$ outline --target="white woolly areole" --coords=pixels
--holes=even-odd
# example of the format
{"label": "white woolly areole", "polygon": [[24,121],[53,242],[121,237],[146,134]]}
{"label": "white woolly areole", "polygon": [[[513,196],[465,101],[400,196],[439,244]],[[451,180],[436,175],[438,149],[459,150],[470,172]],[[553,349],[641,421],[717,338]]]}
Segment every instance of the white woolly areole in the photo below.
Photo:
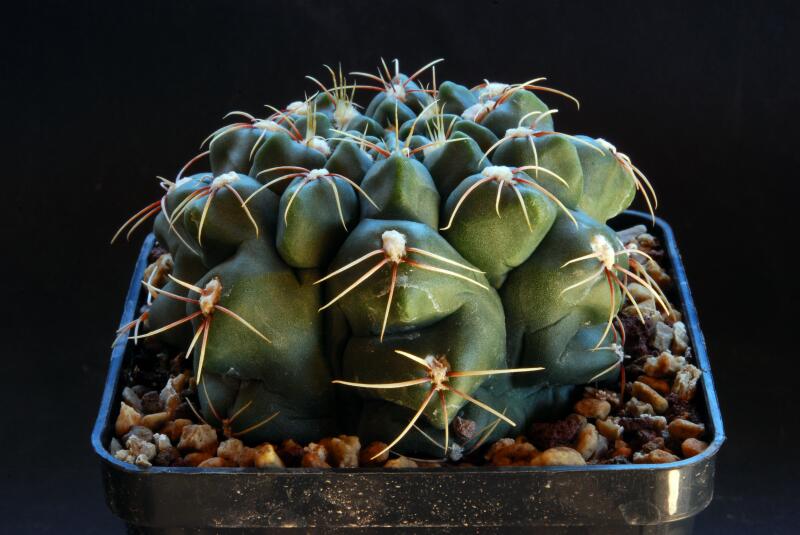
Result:
{"label": "white woolly areole", "polygon": [[440,359],[430,355],[425,358],[425,362],[430,366],[429,374],[431,379],[432,386],[437,390],[447,389],[445,385],[448,381],[447,373],[449,372],[449,364],[444,356]]}
{"label": "white woolly areole", "polygon": [[236,172],[231,171],[220,175],[214,178],[210,186],[211,188],[216,190],[232,183],[240,179]]}
{"label": "white woolly areole", "polygon": [[321,168],[317,169],[312,169],[307,175],[307,180],[314,180],[326,176],[330,175],[330,172],[325,168]]}
{"label": "white woolly areole", "polygon": [[406,255],[406,236],[395,230],[388,230],[382,233],[381,237],[383,245],[383,249],[389,260],[395,263],[399,263]]}
{"label": "white woolly areole", "polygon": [[490,100],[491,101],[481,102],[477,103],[469,107],[462,112],[462,118],[469,120],[475,121],[478,116],[482,115],[487,112],[491,111],[495,107],[496,103]]}
{"label": "white woolly areole", "polygon": [[306,145],[311,148],[318,151],[327,157],[331,155],[331,150],[329,145],[325,139],[319,136],[314,136],[314,137],[306,141]]}
{"label": "white woolly areole", "polygon": [[597,138],[596,141],[604,148],[615,154],[617,153],[617,150],[615,146],[606,140],[602,138]]}
{"label": "white woolly areole", "polygon": [[285,128],[283,126],[272,120],[266,119],[259,119],[253,123],[253,127],[256,128],[266,130],[272,132],[281,131],[285,131]]}
{"label": "white woolly areole", "polygon": [[501,96],[504,92],[508,90],[510,86],[508,84],[495,82],[488,83],[482,88],[479,91],[478,97],[480,101],[494,100]]}
{"label": "white woolly areole", "polygon": [[476,116],[478,115],[483,108],[483,106],[481,103],[477,103],[467,108],[462,112],[461,116],[465,119],[474,121]]}
{"label": "white woolly areole", "polygon": [[487,178],[491,178],[503,182],[512,182],[514,173],[510,167],[504,166],[488,166],[481,171],[482,175]]}
{"label": "white woolly areole", "polygon": [[204,315],[208,315],[214,312],[215,306],[219,301],[222,289],[222,286],[218,278],[215,277],[207,283],[199,298],[199,305],[201,310]]}
{"label": "white woolly areole", "polygon": [[393,83],[390,90],[388,92],[393,95],[400,101],[405,102],[407,95],[405,87],[399,83]]}
{"label": "white woolly areole", "polygon": [[533,134],[535,132],[531,129],[526,127],[521,127],[511,128],[506,130],[505,137],[508,138],[514,138],[527,137]]}
{"label": "white woolly areole", "polygon": [[307,103],[302,101],[294,101],[287,105],[287,112],[294,114],[304,114],[307,110]]}
{"label": "white woolly areole", "polygon": [[344,101],[337,104],[336,108],[333,114],[334,120],[338,127],[344,128],[355,118],[360,114],[351,102]]}
{"label": "white woolly areole", "polygon": [[615,261],[615,249],[605,236],[597,234],[592,237],[590,244],[593,252],[598,254],[600,260],[603,264],[605,268],[610,270],[613,269]]}

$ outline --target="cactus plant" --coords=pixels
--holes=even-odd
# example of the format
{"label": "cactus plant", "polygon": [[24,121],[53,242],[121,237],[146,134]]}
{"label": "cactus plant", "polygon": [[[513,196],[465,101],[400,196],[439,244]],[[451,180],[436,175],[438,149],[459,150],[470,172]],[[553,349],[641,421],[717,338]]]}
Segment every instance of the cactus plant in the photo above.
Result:
{"label": "cactus plant", "polygon": [[[657,201],[648,181],[626,156],[604,140],[558,132],[542,95],[552,94],[577,102],[571,95],[540,85],[544,78],[517,84],[486,82],[470,88],[452,82],[436,83],[436,60],[407,76],[383,63],[376,74],[350,73],[365,82],[348,81],[342,71],[329,68],[331,86],[309,76],[317,92],[259,119],[245,112],[231,112],[243,121],[225,125],[206,138],[208,149],[190,160],[172,181],[161,179],[164,195],[128,220],[114,238],[153,217],[156,239],[168,252],[147,270],[147,312],[119,332],[135,342],[150,337],[191,357],[201,391],[199,417],[248,441],[311,440],[342,431],[385,442],[388,449],[418,456],[457,456],[532,420],[558,413],[570,400],[576,385],[617,378],[621,354],[616,316],[627,290],[623,281],[636,279],[665,310],[669,305],[630,250],[626,249],[605,222],[628,207],[638,189],[652,212]],[[452,433],[454,420],[474,422],[472,433]],[[376,92],[364,108],[354,101],[362,92]],[[210,171],[183,176],[206,159]]]}

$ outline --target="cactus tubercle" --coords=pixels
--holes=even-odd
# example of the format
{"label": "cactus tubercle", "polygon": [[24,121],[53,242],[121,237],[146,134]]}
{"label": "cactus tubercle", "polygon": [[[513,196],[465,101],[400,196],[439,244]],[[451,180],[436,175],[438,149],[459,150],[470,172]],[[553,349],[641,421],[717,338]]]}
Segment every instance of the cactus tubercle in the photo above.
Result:
{"label": "cactus tubercle", "polygon": [[497,410],[482,402],[467,393],[453,387],[450,378],[542,371],[542,367],[484,370],[452,371],[446,356],[442,355],[437,356],[429,355],[424,359],[407,351],[395,350],[395,353],[411,360],[422,366],[425,371],[425,376],[421,378],[391,383],[363,383],[339,380],[332,381],[332,383],[361,388],[380,389],[402,388],[430,383],[430,388],[425,398],[408,424],[398,436],[382,450],[374,455],[372,460],[391,450],[414,426],[435,394],[439,394],[444,422],[445,436],[444,452],[446,456],[449,449],[449,438],[447,410],[444,395],[445,390],[451,392],[457,396],[480,407],[515,427],[516,423]]}

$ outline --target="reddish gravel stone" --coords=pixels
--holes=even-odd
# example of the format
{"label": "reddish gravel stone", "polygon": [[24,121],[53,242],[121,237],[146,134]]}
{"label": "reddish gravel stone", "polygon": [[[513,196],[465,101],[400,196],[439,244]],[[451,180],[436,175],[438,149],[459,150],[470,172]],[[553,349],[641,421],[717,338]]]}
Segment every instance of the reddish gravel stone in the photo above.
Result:
{"label": "reddish gravel stone", "polygon": [[455,434],[464,441],[467,441],[474,437],[476,429],[476,424],[473,420],[461,418],[460,416],[456,416],[452,423],[452,427]]}
{"label": "reddish gravel stone", "polygon": [[585,418],[573,413],[565,419],[556,422],[548,423],[535,423],[531,426],[530,433],[530,441],[540,450],[544,450],[559,446],[570,445],[580,429],[585,423]]}
{"label": "reddish gravel stone", "polygon": [[692,403],[682,399],[676,394],[671,393],[666,396],[669,406],[663,415],[670,421],[677,419],[682,419],[697,423],[701,423],[701,422]]}
{"label": "reddish gravel stone", "polygon": [[626,336],[624,347],[625,353],[635,359],[642,356],[654,354],[654,350],[650,349],[648,342],[655,327],[655,321],[651,320],[646,320],[644,325],[637,316],[626,316],[622,315],[621,319]]}

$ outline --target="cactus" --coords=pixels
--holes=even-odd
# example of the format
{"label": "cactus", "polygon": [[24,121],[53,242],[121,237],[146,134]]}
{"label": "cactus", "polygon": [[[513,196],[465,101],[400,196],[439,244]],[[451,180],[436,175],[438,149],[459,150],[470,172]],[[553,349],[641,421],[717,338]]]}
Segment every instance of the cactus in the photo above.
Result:
{"label": "cactus", "polygon": [[[536,419],[556,414],[568,404],[576,385],[616,379],[621,361],[621,324],[615,319],[631,279],[640,283],[666,311],[669,304],[637,259],[641,252],[626,249],[605,222],[628,207],[639,190],[652,213],[657,203],[651,185],[629,158],[604,140],[555,131],[554,114],[539,97],[549,93],[579,103],[569,94],[541,85],[542,78],[518,84],[485,83],[469,88],[452,82],[436,83],[436,60],[407,76],[383,63],[377,74],[350,73],[362,81],[348,81],[342,71],[329,68],[331,86],[308,76],[317,92],[259,119],[245,112],[231,112],[243,120],[225,125],[206,138],[207,150],[192,158],[173,181],[161,179],[164,195],[127,221],[113,239],[153,218],[158,243],[170,252],[148,269],[146,312],[119,331],[120,338],[152,338],[192,358],[197,382],[202,386],[198,417],[248,441],[313,440],[339,431],[387,443],[387,449],[417,456],[459,456]],[[472,433],[452,433],[454,420],[474,422]],[[211,172],[183,175],[206,159]],[[363,92],[376,92],[364,108],[354,101]]]}

